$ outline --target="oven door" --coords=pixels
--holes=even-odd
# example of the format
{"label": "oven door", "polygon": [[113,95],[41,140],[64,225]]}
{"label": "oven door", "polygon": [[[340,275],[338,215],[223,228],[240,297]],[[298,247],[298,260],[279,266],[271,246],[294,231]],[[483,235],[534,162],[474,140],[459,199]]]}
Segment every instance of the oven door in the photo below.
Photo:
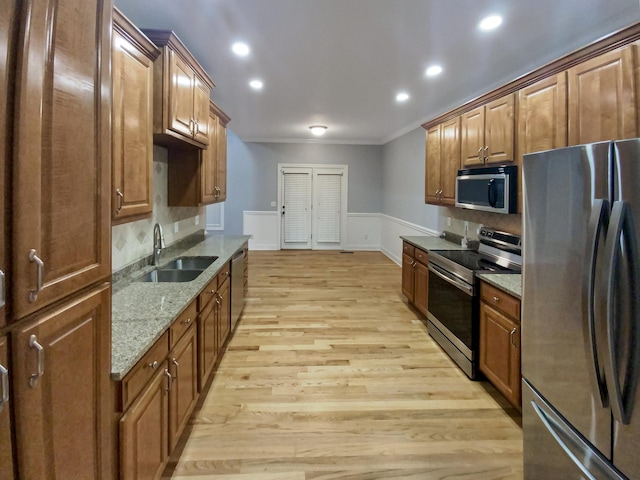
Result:
{"label": "oven door", "polygon": [[475,351],[477,351],[479,330],[478,304],[474,286],[466,283],[431,262],[428,266],[429,271],[428,310],[428,318],[453,345],[471,362],[475,361]]}

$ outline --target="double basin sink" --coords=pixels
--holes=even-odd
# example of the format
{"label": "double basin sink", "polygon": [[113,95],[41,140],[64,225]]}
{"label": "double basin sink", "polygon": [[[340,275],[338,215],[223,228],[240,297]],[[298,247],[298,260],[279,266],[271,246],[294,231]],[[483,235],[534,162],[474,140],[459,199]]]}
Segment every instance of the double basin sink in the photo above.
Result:
{"label": "double basin sink", "polygon": [[188,282],[195,279],[219,257],[215,256],[195,256],[193,257],[180,257],[160,267],[157,267],[151,271],[140,277],[135,281],[150,283],[177,282]]}

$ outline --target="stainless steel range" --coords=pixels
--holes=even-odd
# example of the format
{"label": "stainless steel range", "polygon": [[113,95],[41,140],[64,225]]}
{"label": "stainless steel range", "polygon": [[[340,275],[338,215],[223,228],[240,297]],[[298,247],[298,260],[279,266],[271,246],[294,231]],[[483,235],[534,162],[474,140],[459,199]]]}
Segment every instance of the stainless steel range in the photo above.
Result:
{"label": "stainless steel range", "polygon": [[522,264],[521,249],[521,241],[519,236],[482,227],[479,237],[479,251],[463,250],[437,250],[429,252],[428,325],[428,331],[433,338],[471,379],[477,379],[479,375],[478,365],[479,353],[479,291],[476,273],[520,273]]}

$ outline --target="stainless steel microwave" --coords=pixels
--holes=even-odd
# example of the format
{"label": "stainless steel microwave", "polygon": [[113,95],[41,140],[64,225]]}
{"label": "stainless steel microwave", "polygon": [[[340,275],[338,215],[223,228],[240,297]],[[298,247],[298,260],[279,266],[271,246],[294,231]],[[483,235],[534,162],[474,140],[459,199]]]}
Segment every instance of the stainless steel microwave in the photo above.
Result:
{"label": "stainless steel microwave", "polygon": [[455,207],[486,211],[497,213],[508,214],[517,212],[517,166],[500,166],[494,167],[467,169],[459,170],[456,178]]}

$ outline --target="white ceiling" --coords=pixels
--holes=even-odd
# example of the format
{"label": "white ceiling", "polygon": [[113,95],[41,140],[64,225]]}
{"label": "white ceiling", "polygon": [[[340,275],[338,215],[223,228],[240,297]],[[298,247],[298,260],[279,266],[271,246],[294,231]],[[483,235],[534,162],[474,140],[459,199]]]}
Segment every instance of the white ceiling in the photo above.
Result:
{"label": "white ceiling", "polygon": [[[115,0],[116,5],[140,28],[173,29],[217,83],[211,97],[233,119],[229,127],[245,141],[310,141],[309,125],[320,123],[330,127],[321,142],[382,144],[459,105],[605,35],[640,20],[640,0]],[[504,17],[503,25],[491,33],[478,31],[477,24],[484,16],[496,13]],[[236,40],[246,41],[253,49],[248,57],[238,59],[229,49]],[[425,78],[424,70],[431,63],[441,64],[445,71],[436,78]],[[253,91],[247,84],[253,77],[262,79],[265,87],[259,92]],[[394,96],[402,90],[410,93],[410,100],[399,105]]]}

